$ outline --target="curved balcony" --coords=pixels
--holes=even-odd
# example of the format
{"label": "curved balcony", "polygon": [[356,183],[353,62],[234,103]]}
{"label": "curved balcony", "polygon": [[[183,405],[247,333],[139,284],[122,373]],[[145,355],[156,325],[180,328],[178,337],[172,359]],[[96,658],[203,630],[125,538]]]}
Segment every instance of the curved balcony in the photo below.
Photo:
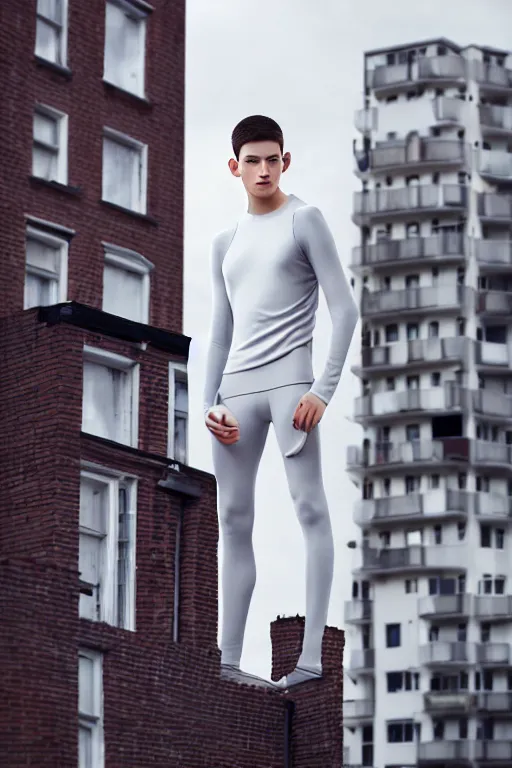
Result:
{"label": "curved balcony", "polygon": [[470,400],[470,392],[462,388],[453,382],[446,382],[444,386],[432,387],[425,389],[408,389],[401,391],[386,391],[362,396],[355,399],[355,421],[365,426],[382,421],[400,420],[414,416],[428,415],[433,416],[448,412],[458,412],[468,408]]}
{"label": "curved balcony", "polygon": [[381,98],[387,95],[410,89],[416,85],[434,83],[441,85],[458,84],[466,79],[466,62],[464,58],[456,55],[421,57],[416,61],[403,64],[378,66],[373,70],[367,72],[368,87],[372,89],[376,98]]}
{"label": "curved balcony", "polygon": [[476,657],[477,663],[483,666],[487,666],[497,668],[507,668],[512,666],[512,660],[511,647],[509,643],[483,643],[476,646]]}
{"label": "curved balcony", "polygon": [[437,571],[438,569],[460,571],[466,569],[468,553],[467,547],[460,545],[446,546],[442,545],[432,546],[413,545],[401,548],[382,548],[362,547],[362,564],[360,570],[369,575],[373,576],[413,572],[427,572],[431,570]]}
{"label": "curved balcony", "polygon": [[420,263],[424,266],[440,263],[446,264],[459,263],[465,261],[465,239],[462,233],[442,232],[438,234],[425,238],[415,237],[400,240],[384,239],[374,244],[368,244],[356,247],[352,250],[352,262],[351,267],[354,271],[361,267],[384,268],[395,265],[414,265]]}
{"label": "curved balcony", "polygon": [[512,718],[512,692],[480,692],[477,697],[477,710],[480,712],[499,714],[500,718],[507,716]]}
{"label": "curved balcony", "polygon": [[418,743],[417,758],[418,765],[437,765],[452,761],[455,761],[457,766],[471,764],[471,742],[467,740],[453,741],[445,741],[437,740],[435,741]]}
{"label": "curved balcony", "polygon": [[420,663],[426,666],[437,667],[466,666],[472,663],[474,656],[474,647],[468,643],[460,642],[433,642],[420,646]]}
{"label": "curved balcony", "polygon": [[499,392],[490,390],[480,389],[471,392],[474,412],[478,414],[499,419],[500,421],[512,419],[512,396]]}
{"label": "curved balcony", "polygon": [[473,77],[478,82],[481,93],[499,93],[512,90],[512,70],[499,66],[495,64],[485,63],[481,61],[473,61]]}
{"label": "curved balcony", "polygon": [[357,131],[364,135],[368,135],[377,129],[378,125],[378,111],[376,107],[368,107],[356,111],[354,117],[354,125]]}
{"label": "curved balcony", "polygon": [[379,318],[383,319],[387,316],[394,316],[398,313],[405,315],[418,315],[426,312],[430,315],[435,312],[453,312],[460,313],[466,308],[470,294],[468,287],[455,284],[446,284],[435,286],[413,287],[402,290],[386,290],[371,292],[363,290],[361,302],[361,313],[363,317]]}
{"label": "curved balcony", "polygon": [[345,623],[350,623],[356,625],[371,623],[373,618],[373,601],[368,599],[353,599],[353,600],[345,602],[344,611],[344,617]]}
{"label": "curved balcony", "polygon": [[476,466],[482,466],[499,469],[512,470],[512,446],[504,443],[499,443],[490,441],[474,440],[472,443],[472,463]]}
{"label": "curved balcony", "polygon": [[359,649],[352,652],[350,660],[350,671],[359,674],[371,674],[374,672],[375,664],[375,654],[374,649]]}
{"label": "curved balcony", "polygon": [[460,124],[465,121],[466,103],[464,100],[451,97],[442,96],[434,98],[432,102],[435,119],[438,125],[445,125],[450,126]]}
{"label": "curved balcony", "polygon": [[509,768],[512,764],[512,740],[489,740],[487,741],[481,740],[474,743],[474,757],[480,766],[494,766],[502,768]]}
{"label": "curved balcony", "polygon": [[479,595],[474,598],[475,617],[479,620],[485,622],[512,622],[512,595]]}
{"label": "curved balcony", "polygon": [[481,176],[489,181],[493,183],[508,183],[512,182],[512,153],[499,150],[487,150],[481,149],[475,151],[477,160],[476,166]]}
{"label": "curved balcony", "polygon": [[356,225],[368,225],[381,221],[403,219],[416,219],[420,215],[430,216],[434,215],[438,218],[443,215],[450,215],[464,211],[467,203],[467,188],[462,185],[412,185],[400,188],[381,188],[354,193],[354,212],[352,219]]}
{"label": "curved balcony", "polygon": [[475,362],[478,370],[496,373],[506,373],[508,376],[512,361],[509,354],[507,345],[490,342],[476,342],[476,349]]}
{"label": "curved balcony", "polygon": [[476,702],[476,698],[475,694],[463,689],[454,689],[456,690],[438,691],[430,691],[424,694],[424,707],[426,712],[435,715],[461,715],[469,713],[474,707]]}
{"label": "curved balcony", "polygon": [[467,151],[466,146],[462,141],[446,139],[418,137],[414,134],[411,138],[399,141],[395,140],[378,142],[368,155],[369,164],[364,171],[355,170],[357,175],[365,175],[369,172],[375,174],[401,171],[405,173],[418,172],[423,172],[446,169],[463,165],[467,163]]}
{"label": "curved balcony", "polygon": [[475,295],[476,313],[482,316],[502,317],[509,318],[512,312],[512,292],[500,291],[480,291]]}
{"label": "curved balcony", "polygon": [[425,619],[428,618],[438,621],[443,619],[449,621],[456,619],[469,617],[472,610],[472,600],[473,596],[469,594],[463,593],[462,594],[442,595],[436,595],[420,598],[418,602],[418,616]]}
{"label": "curved balcony", "polygon": [[388,525],[393,522],[400,524],[414,522],[426,523],[446,519],[465,519],[468,514],[468,506],[469,494],[463,491],[444,489],[435,489],[423,494],[407,494],[402,496],[386,497],[375,499],[362,500],[354,507],[354,523],[364,527],[382,525]]}
{"label": "curved balcony", "polygon": [[512,215],[512,195],[504,195],[493,193],[480,193],[478,196],[478,213],[482,221],[486,223],[502,223],[508,225]]}
{"label": "curved balcony", "polygon": [[358,699],[356,700],[347,700],[343,701],[343,721],[345,725],[361,723],[370,721],[373,719],[375,710],[375,701],[372,699]]}
{"label": "curved balcony", "polygon": [[[500,270],[512,268],[512,240],[474,240],[475,244],[476,258],[479,264],[480,268],[496,268]],[[512,213],[512,205],[511,207],[511,215]]]}
{"label": "curved balcony", "polygon": [[508,521],[512,521],[512,498],[502,495],[487,493],[475,493],[476,500],[475,509],[475,514],[477,518],[482,519],[482,522],[494,522],[503,523]]}
{"label": "curved balcony", "polygon": [[[363,347],[362,352],[362,366],[353,366],[353,372],[357,375],[364,375],[364,378],[389,372],[397,373],[410,368],[419,369],[430,366],[435,363],[436,367],[457,363],[466,364],[468,358],[471,341],[463,337],[454,337],[450,338],[437,338],[421,339],[375,347]],[[506,349],[506,345],[495,345]]]}
{"label": "curved balcony", "polygon": [[464,437],[430,441],[419,440],[400,443],[377,443],[370,447],[347,446],[347,467],[349,471],[360,472],[360,471],[387,472],[397,469],[402,473],[406,470],[415,468],[430,469],[446,463],[455,468],[459,463],[466,467],[470,457],[470,441]]}
{"label": "curved balcony", "polygon": [[503,135],[507,136],[512,134],[512,107],[486,104],[480,104],[479,109],[481,130],[483,135],[494,135],[498,136]]}

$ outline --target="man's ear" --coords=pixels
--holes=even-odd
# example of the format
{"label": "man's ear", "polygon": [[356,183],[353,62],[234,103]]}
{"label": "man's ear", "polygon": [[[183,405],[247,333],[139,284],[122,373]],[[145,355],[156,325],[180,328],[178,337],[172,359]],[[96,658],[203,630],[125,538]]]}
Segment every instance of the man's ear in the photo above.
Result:
{"label": "man's ear", "polygon": [[286,152],[283,156],[283,167],[282,172],[286,171],[290,165],[291,161],[291,156],[290,152]]}
{"label": "man's ear", "polygon": [[228,166],[231,172],[234,176],[239,177],[241,176],[239,169],[239,163],[233,158],[231,158],[228,162]]}

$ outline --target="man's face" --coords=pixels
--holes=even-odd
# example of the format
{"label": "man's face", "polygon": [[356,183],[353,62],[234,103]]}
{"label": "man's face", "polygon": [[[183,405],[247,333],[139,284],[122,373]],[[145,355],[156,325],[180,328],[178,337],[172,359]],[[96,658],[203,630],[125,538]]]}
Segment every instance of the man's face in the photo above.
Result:
{"label": "man's face", "polygon": [[232,159],[229,163],[230,169],[235,176],[240,176],[247,192],[254,196],[264,198],[272,196],[278,188],[282,172],[287,169],[290,162],[290,154],[286,153],[282,158],[279,143],[272,141],[258,141],[244,144],[241,148],[238,163]]}

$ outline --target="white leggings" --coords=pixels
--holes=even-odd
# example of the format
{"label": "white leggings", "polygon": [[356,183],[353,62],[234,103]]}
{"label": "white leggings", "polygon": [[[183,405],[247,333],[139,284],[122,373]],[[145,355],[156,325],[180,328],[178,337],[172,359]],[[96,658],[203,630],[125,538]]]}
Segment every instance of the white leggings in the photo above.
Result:
{"label": "white leggings", "polygon": [[290,492],[304,536],[306,551],[306,621],[302,653],[298,663],[303,666],[320,667],[323,632],[326,623],[333,573],[334,552],[331,524],[322,478],[319,426],[309,434],[303,448],[297,455],[288,458],[284,455],[296,446],[300,433],[293,427],[292,418],[299,400],[310,388],[310,384],[294,384],[260,392],[229,397],[222,400],[240,423],[240,440],[231,446],[222,445],[213,435],[213,460],[218,489],[218,509],[224,552],[222,575],[223,617],[220,648],[223,664],[239,664],[248,612],[256,578],[256,571],[252,540],[254,517],[254,496],[256,475],[268,433],[269,423],[273,423],[280,451],[282,455]]}

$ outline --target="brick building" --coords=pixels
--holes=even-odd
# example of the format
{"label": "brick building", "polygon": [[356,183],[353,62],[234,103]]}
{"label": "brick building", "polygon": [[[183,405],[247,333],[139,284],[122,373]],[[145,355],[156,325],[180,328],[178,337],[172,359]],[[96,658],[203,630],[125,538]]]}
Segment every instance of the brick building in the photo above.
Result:
{"label": "brick building", "polygon": [[[324,638],[324,681],[305,685],[292,695],[221,681],[217,633],[217,521],[214,477],[189,466],[187,454],[187,364],[189,340],[182,332],[185,0],[32,0],[3,0],[0,6],[0,56],[3,183],[0,187],[0,468],[0,768],[292,768],[334,768],[342,764],[342,633],[329,627]],[[272,623],[273,677],[278,678],[293,668],[299,652],[304,623],[298,617]]]}

